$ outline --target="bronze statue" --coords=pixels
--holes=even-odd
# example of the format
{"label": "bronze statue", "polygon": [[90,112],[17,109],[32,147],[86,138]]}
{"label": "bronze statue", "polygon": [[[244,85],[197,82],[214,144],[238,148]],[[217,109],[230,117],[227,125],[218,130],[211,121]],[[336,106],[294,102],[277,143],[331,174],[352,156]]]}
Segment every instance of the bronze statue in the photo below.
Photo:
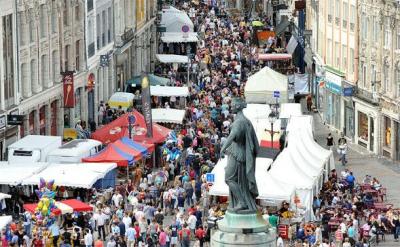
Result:
{"label": "bronze statue", "polygon": [[225,181],[229,187],[229,202],[228,211],[236,213],[252,213],[256,212],[256,205],[255,200],[258,195],[258,191],[255,176],[255,164],[256,158],[259,148],[259,146],[255,131],[251,123],[244,115],[242,111],[246,106],[246,104],[242,98],[234,98],[231,105],[232,110],[236,115],[235,120],[232,125],[230,133],[225,143],[221,149],[221,157],[224,157],[224,153],[226,152],[228,156],[228,162],[225,171]]}

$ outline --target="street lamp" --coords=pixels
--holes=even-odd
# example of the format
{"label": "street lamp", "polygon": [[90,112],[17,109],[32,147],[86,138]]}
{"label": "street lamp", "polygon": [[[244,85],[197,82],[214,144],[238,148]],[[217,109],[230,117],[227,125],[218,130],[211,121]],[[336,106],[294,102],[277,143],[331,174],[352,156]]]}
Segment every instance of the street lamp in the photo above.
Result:
{"label": "street lamp", "polygon": [[269,115],[268,114],[268,119],[271,124],[271,132],[270,130],[271,138],[271,146],[273,149],[273,137],[274,133],[273,126],[275,122],[277,119],[277,115],[275,111],[271,111]]}

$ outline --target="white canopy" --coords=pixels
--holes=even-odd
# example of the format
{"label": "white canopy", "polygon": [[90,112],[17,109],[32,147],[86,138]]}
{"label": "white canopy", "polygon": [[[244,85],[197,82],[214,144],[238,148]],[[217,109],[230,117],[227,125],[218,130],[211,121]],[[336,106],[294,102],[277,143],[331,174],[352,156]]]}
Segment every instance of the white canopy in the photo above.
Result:
{"label": "white canopy", "polygon": [[162,63],[189,63],[189,57],[184,55],[165,54],[164,54],[156,54],[156,58]]}
{"label": "white canopy", "polygon": [[162,10],[160,26],[164,27],[166,28],[166,32],[182,32],[182,28],[186,25],[189,30],[189,32],[194,32],[194,24],[185,11],[182,11],[175,8],[171,6],[169,6],[169,7]]}
{"label": "white canopy", "polygon": [[18,163],[9,164],[8,162],[0,162],[0,184],[13,186],[21,184],[22,181],[27,178],[31,177],[31,176],[40,172],[48,166],[48,163],[35,162],[29,163],[18,164]]}
{"label": "white canopy", "polygon": [[8,224],[12,222],[12,216],[0,216],[0,230],[3,230]]}
{"label": "white canopy", "polygon": [[288,93],[287,95],[288,87],[288,80],[287,76],[279,73],[275,71],[268,67],[265,67],[259,71],[248,78],[245,88],[245,92],[246,102],[251,103],[259,103],[263,104],[268,103],[275,103],[274,92],[277,91],[280,93],[279,98],[279,103],[284,103],[288,102]]}
{"label": "white canopy", "polygon": [[[275,178],[269,174],[267,170],[273,160],[265,158],[256,158],[256,180],[259,193],[258,199],[266,200],[270,203],[277,205],[284,200],[289,201],[293,198],[294,192],[294,186],[279,181]],[[227,164],[227,156],[225,158],[219,161],[212,171],[215,177],[215,181],[210,189],[210,195],[229,196],[229,190],[228,186],[225,182],[225,172],[224,170]]]}
{"label": "white canopy", "polygon": [[268,119],[268,117],[271,111],[270,108],[270,106],[266,104],[247,104],[247,107],[243,109],[243,112],[246,117],[250,120],[262,119],[263,120]]}
{"label": "white canopy", "polygon": [[288,119],[289,118],[292,116],[302,116],[301,104],[297,103],[282,103],[280,107],[280,112],[279,117]]}
{"label": "white canopy", "polygon": [[173,109],[159,108],[155,108],[157,109],[152,109],[152,118],[153,122],[170,123],[182,124],[185,114],[185,110]]}
{"label": "white canopy", "polygon": [[41,172],[23,180],[22,185],[34,185],[39,183],[41,177],[47,180],[54,179],[56,185],[60,186],[64,186],[89,189],[100,179],[104,178],[108,172],[117,167],[115,163],[80,163],[76,164],[52,164],[42,171]]}
{"label": "white canopy", "polygon": [[189,90],[187,86],[182,87],[162,86],[150,86],[150,91],[152,96],[169,97],[173,96],[180,97],[185,97],[189,96]]}
{"label": "white canopy", "polygon": [[194,32],[189,32],[184,34],[183,32],[164,32],[166,33],[162,33],[161,40],[165,43],[186,43],[197,42],[199,41],[198,36],[198,34]]}

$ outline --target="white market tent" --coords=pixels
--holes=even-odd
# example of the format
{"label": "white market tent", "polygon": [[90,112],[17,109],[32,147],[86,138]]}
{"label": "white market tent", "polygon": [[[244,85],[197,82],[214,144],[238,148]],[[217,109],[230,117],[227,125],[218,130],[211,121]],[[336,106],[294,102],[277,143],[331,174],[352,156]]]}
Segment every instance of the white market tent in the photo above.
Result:
{"label": "white market tent", "polygon": [[12,216],[0,216],[0,230],[3,230],[6,226],[12,222]]}
{"label": "white market tent", "polygon": [[189,91],[188,87],[184,86],[182,87],[162,86],[150,86],[150,91],[152,96],[167,97],[175,96],[176,97],[185,97],[189,96]]}
{"label": "white market tent", "polygon": [[63,186],[89,189],[100,179],[104,178],[110,171],[118,166],[114,163],[79,163],[77,164],[52,164],[42,171],[41,172],[27,178],[22,181],[22,185],[34,185],[38,184],[41,178],[48,180],[54,179],[56,186]]}
{"label": "white market tent", "polygon": [[165,54],[164,54],[156,54],[156,57],[160,63],[189,63],[189,57],[184,55]]}
{"label": "white market tent", "polygon": [[163,33],[161,37],[162,42],[167,43],[188,43],[197,42],[199,41],[197,33],[191,32],[184,34],[181,32],[165,32],[167,33]]}
{"label": "white market tent", "polygon": [[33,162],[20,164],[16,163],[10,164],[7,162],[0,162],[0,184],[3,185],[8,185],[13,186],[21,184],[23,180],[41,172],[43,170],[49,165],[48,163],[38,162]]}
{"label": "white market tent", "polygon": [[313,213],[312,209],[313,197],[317,192],[318,184],[318,178],[312,175],[308,174],[303,168],[304,164],[301,163],[291,155],[289,149],[284,149],[277,158],[273,164],[269,172],[271,176],[275,178],[280,181],[290,184],[296,187],[296,194],[300,200],[301,206],[305,208],[305,216],[307,222],[313,219]]}
{"label": "white market tent", "polygon": [[259,71],[248,78],[244,91],[247,103],[259,103],[263,104],[274,103],[276,102],[276,98],[274,98],[274,92],[276,91],[280,92],[279,103],[288,103],[288,80],[287,76],[275,71],[268,67],[265,67]]}
{"label": "white market tent", "polygon": [[185,11],[182,11],[175,8],[171,6],[167,7],[169,8],[162,9],[160,26],[164,27],[166,28],[166,32],[177,32],[181,33],[182,31],[182,27],[186,25],[189,29],[189,33],[194,31],[194,25],[192,21]]}
{"label": "white market tent", "polygon": [[[283,201],[292,201],[294,194],[294,186],[287,183],[281,182],[269,174],[267,170],[273,160],[265,158],[256,158],[256,180],[259,193],[258,199],[266,200],[267,202],[275,205],[279,205]],[[209,190],[211,195],[225,196],[229,196],[229,190],[228,186],[225,182],[225,172],[224,170],[227,164],[227,157],[220,160],[214,168],[211,173],[213,173],[215,177],[215,181]]]}
{"label": "white market tent", "polygon": [[243,113],[250,121],[259,119],[262,120],[268,119],[268,117],[271,111],[270,108],[270,106],[266,104],[247,104],[246,108],[243,109]]}
{"label": "white market tent", "polygon": [[[186,12],[182,11],[170,6],[170,7],[162,10],[160,26],[165,27],[165,32],[163,32],[161,38],[162,42],[167,43],[173,43],[194,42],[198,42],[198,36],[196,32],[194,32],[194,25],[189,17]],[[187,32],[185,34],[183,31],[184,28],[187,28]]]}
{"label": "white market tent", "polygon": [[11,198],[11,195],[3,193],[0,193],[0,201],[2,201],[2,200]]}
{"label": "white market tent", "polygon": [[292,116],[302,116],[303,114],[301,108],[301,104],[297,103],[284,103],[280,105],[280,110],[279,117],[282,119],[288,119]]}
{"label": "white market tent", "polygon": [[153,122],[160,123],[169,123],[182,124],[185,114],[185,110],[173,109],[159,108],[155,108],[157,109],[152,109],[152,118]]}

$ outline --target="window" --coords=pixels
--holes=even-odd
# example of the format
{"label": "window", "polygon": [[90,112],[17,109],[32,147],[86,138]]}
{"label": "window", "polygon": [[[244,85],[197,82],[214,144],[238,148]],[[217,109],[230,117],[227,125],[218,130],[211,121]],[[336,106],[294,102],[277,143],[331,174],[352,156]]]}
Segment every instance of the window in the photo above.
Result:
{"label": "window", "polygon": [[365,64],[364,63],[364,62],[361,63],[362,73],[362,83],[361,87],[364,88],[366,84],[367,80],[367,68]]}
{"label": "window", "polygon": [[354,72],[354,49],[352,48],[350,48],[350,55],[349,64],[350,62],[349,67],[350,65],[349,70],[349,71],[352,75]]}
{"label": "window", "polygon": [[103,11],[102,14],[102,43],[104,47],[108,42],[106,42],[106,31],[107,27],[106,18],[106,11]]}
{"label": "window", "polygon": [[100,15],[98,14],[97,13],[96,20],[96,33],[97,39],[96,37],[97,45],[97,50],[98,50],[102,47],[101,44],[100,37],[101,33],[101,29],[100,25],[101,25],[100,19]]}
{"label": "window", "polygon": [[342,67],[344,71],[347,71],[347,47],[346,45],[342,45]]}
{"label": "window", "polygon": [[40,6],[40,13],[39,17],[40,27],[40,38],[44,38],[46,36],[47,32],[47,15],[44,3],[43,5]]}
{"label": "window", "polygon": [[66,45],[65,48],[64,69],[64,71],[68,71],[69,70],[69,66],[70,52],[70,45]]}
{"label": "window", "polygon": [[80,40],[77,40],[75,46],[75,68],[78,72],[80,69]]}
{"label": "window", "polygon": [[29,94],[30,92],[30,85],[28,71],[28,65],[25,63],[24,62],[21,66],[21,72],[22,90],[22,94],[25,99]]}
{"label": "window", "polygon": [[53,7],[51,13],[51,29],[52,33],[56,33],[57,31],[58,19],[56,9],[57,8]]}
{"label": "window", "polygon": [[350,10],[350,30],[354,32],[355,28],[356,18],[357,14],[355,5],[351,5]]}
{"label": "window", "polygon": [[37,63],[35,59],[33,59],[32,61],[31,59],[30,68],[30,73],[31,71],[30,78],[31,82],[33,86],[37,85]]}
{"label": "window", "polygon": [[372,26],[373,24],[373,30],[372,35],[373,35],[372,39],[376,44],[379,40],[380,32],[380,25],[378,19],[379,17],[374,16],[372,22],[373,20]]}
{"label": "window", "polygon": [[40,85],[44,85],[46,88],[48,85],[48,56],[46,55],[42,55],[40,64],[41,68],[40,75],[41,73],[41,78],[39,82]]}
{"label": "window", "polygon": [[398,27],[397,28],[397,32],[396,41],[397,39],[396,45],[396,49],[399,50],[400,50],[400,26]]}
{"label": "window", "polygon": [[95,47],[94,32],[94,23],[93,19],[89,19],[88,22],[88,53],[88,57],[92,57],[94,55],[95,51]]}
{"label": "window", "polygon": [[362,14],[361,21],[361,36],[364,41],[367,40],[368,28],[368,16],[367,18],[365,14],[363,16]]}
{"label": "window", "polygon": [[14,100],[14,61],[13,30],[12,25],[13,27],[13,15],[9,14],[2,17],[3,41],[2,47],[0,47],[3,51],[3,60],[4,62],[3,67],[4,77],[3,75],[4,81],[4,94],[5,104],[6,110],[15,103]]}
{"label": "window", "polygon": [[87,0],[87,8],[88,12],[92,10],[93,10],[93,0]]}
{"label": "window", "polygon": [[333,49],[332,44],[332,40],[328,39],[328,43],[327,56],[327,62],[332,65],[333,64],[332,59],[332,55]]}
{"label": "window", "polygon": [[111,7],[109,7],[108,10],[108,32],[107,30],[108,38],[108,43],[112,42],[112,38],[113,34],[112,33],[113,21]]}
{"label": "window", "polygon": [[18,27],[20,27],[19,29],[20,45],[22,46],[26,45],[28,36],[27,38],[26,26],[26,22],[23,20],[22,19],[23,13],[21,12],[19,13],[18,14]]}
{"label": "window", "polygon": [[395,73],[395,77],[397,90],[397,97],[400,97],[400,68],[397,68]]}
{"label": "window", "polygon": [[388,117],[384,116],[384,129],[385,133],[384,140],[384,146],[387,147],[391,147],[391,134],[392,130],[391,125],[391,119]]}
{"label": "window", "polygon": [[68,0],[64,0],[63,15],[63,22],[65,26],[69,26],[69,7]]}
{"label": "window", "polygon": [[75,7],[75,11],[74,9],[75,15],[75,21],[80,21],[80,13],[81,15],[80,10],[80,5],[78,2],[76,6]]}
{"label": "window", "polygon": [[60,71],[59,63],[60,59],[59,57],[58,50],[57,52],[56,50],[52,52],[52,79],[55,83],[59,77]]}
{"label": "window", "polygon": [[371,86],[372,92],[376,92],[376,85],[377,81],[376,74],[376,70],[375,65],[371,65]]}
{"label": "window", "polygon": [[391,47],[391,38],[392,34],[391,27],[390,23],[391,21],[390,17],[386,17],[385,20],[384,28],[385,32],[384,37],[384,46],[387,50],[388,49]]}
{"label": "window", "polygon": [[340,68],[340,46],[339,42],[335,42],[335,66],[338,68]]}
{"label": "window", "polygon": [[343,10],[342,21],[343,25],[341,26],[345,29],[347,29],[348,13],[348,4],[347,2],[343,2]]}
{"label": "window", "polygon": [[141,24],[145,19],[145,4],[144,0],[136,0],[136,14],[137,24]]}
{"label": "window", "polygon": [[335,13],[335,24],[338,25],[340,24],[340,6],[341,8],[340,1],[338,0],[336,0],[335,9],[336,10]]}
{"label": "window", "polygon": [[367,142],[368,142],[368,116],[365,114],[361,112],[358,112],[358,124],[359,122],[358,130],[358,134],[359,138]]}
{"label": "window", "polygon": [[332,23],[333,14],[334,10],[334,3],[333,1],[335,0],[329,0],[329,5],[328,12],[329,10],[328,15],[328,22],[331,23]]}
{"label": "window", "polygon": [[28,18],[29,26],[29,39],[30,43],[34,42],[35,38],[35,32],[36,28],[34,26],[34,18]]}
{"label": "window", "polygon": [[390,79],[389,68],[388,66],[384,66],[383,70],[384,78],[383,88],[383,92],[390,92]]}

